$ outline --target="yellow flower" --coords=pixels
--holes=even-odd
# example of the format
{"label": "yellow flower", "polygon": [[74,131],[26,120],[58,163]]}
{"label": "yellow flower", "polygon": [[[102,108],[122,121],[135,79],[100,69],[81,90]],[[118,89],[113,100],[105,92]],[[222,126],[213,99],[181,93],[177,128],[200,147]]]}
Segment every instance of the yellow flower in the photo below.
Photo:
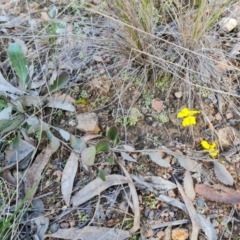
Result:
{"label": "yellow flower", "polygon": [[216,158],[219,152],[219,150],[215,148],[217,148],[217,142],[215,141],[210,144],[210,143],[205,140],[202,140],[201,143],[202,147],[207,150],[205,151],[209,153],[209,154],[212,158]]}
{"label": "yellow flower", "polygon": [[192,125],[195,125],[196,123],[196,118],[193,116],[187,116],[189,117],[185,117],[182,122],[182,124],[184,127]]}
{"label": "yellow flower", "polygon": [[201,112],[196,110],[191,110],[185,107],[186,108],[184,108],[179,112],[178,113],[177,117],[180,118],[182,118],[190,116],[197,114],[198,114]]}
{"label": "yellow flower", "polygon": [[177,117],[179,118],[183,118],[182,124],[184,127],[192,125],[195,125],[196,123],[196,117],[194,116],[192,116],[201,112],[197,110],[191,110],[185,107],[186,108],[183,108],[179,113],[178,111]]}
{"label": "yellow flower", "polygon": [[219,152],[219,150],[217,149],[213,150],[211,150],[210,149],[209,154],[212,158],[216,158]]}

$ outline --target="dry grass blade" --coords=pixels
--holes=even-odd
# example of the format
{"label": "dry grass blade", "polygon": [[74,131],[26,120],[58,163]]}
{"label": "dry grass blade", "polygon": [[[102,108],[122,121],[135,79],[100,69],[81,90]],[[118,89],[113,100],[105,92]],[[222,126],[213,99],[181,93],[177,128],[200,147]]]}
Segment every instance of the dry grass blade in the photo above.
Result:
{"label": "dry grass blade", "polygon": [[28,170],[26,175],[25,192],[29,194],[29,199],[32,199],[37,189],[38,183],[39,183],[41,179],[41,175],[43,170],[47,164],[51,155],[57,150],[52,148],[51,144],[49,144],[46,148],[42,150],[42,151],[36,158],[34,162]]}
{"label": "dry grass blade", "polygon": [[130,175],[123,165],[122,164],[118,162],[127,178],[129,182],[128,184],[130,189],[133,204],[134,220],[133,226],[130,230],[131,233],[135,233],[140,227],[140,209],[138,197],[136,189],[134,184]]}
{"label": "dry grass blade", "polygon": [[87,201],[93,197],[98,195],[103,191],[108,188],[112,186],[119,185],[121,185],[129,182],[129,180],[125,177],[121,175],[117,175],[116,174],[112,175],[105,176],[106,180],[107,181],[103,181],[99,178],[97,178],[91,182],[87,184],[84,188],[79,191],[71,198],[71,202],[73,205],[74,206],[78,206],[82,204]]}

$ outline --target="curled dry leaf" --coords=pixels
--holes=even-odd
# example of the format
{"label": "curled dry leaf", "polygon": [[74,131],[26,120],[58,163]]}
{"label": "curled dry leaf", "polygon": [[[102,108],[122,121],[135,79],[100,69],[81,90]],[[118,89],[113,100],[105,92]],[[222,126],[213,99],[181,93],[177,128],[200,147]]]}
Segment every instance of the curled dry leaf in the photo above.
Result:
{"label": "curled dry leaf", "polygon": [[32,199],[37,189],[38,184],[41,179],[41,175],[43,170],[47,164],[52,154],[58,149],[55,148],[54,150],[51,146],[51,144],[49,144],[46,148],[42,150],[42,151],[36,158],[34,162],[28,170],[26,176],[25,189],[25,193],[28,194],[29,194],[29,198]]}
{"label": "curled dry leaf", "polygon": [[121,155],[123,159],[131,162],[138,162],[134,159],[128,154],[124,152],[121,152]]}
{"label": "curled dry leaf", "polygon": [[125,177],[121,175],[110,175],[105,177],[107,181],[103,181],[99,178],[97,178],[88,184],[82,189],[79,191],[72,197],[71,202],[73,205],[74,206],[78,206],[82,204],[90,199],[95,196],[100,194],[101,192],[110,187],[116,185],[121,185],[129,182],[129,180]]}
{"label": "curled dry leaf", "polygon": [[152,152],[150,153],[149,154],[149,155],[152,161],[153,161],[157,164],[162,167],[169,168],[167,167],[171,167],[170,163],[163,159],[158,152]]}
{"label": "curled dry leaf", "polygon": [[139,176],[131,175],[134,180],[139,183],[139,184],[144,183],[144,185],[150,186],[151,188],[156,190],[159,191],[168,191],[172,189],[176,188],[176,184],[170,181],[158,176],[145,176],[137,175]]}
{"label": "curled dry leaf", "polygon": [[72,191],[74,179],[78,168],[78,157],[76,153],[72,151],[67,162],[65,166],[62,174],[61,185],[61,190],[63,197],[64,201],[68,207],[70,203],[70,199]]}
{"label": "curled dry leaf", "polygon": [[75,112],[76,109],[75,108],[71,103],[65,101],[64,103],[63,101],[50,98],[47,98],[47,99],[49,102],[50,103],[46,106],[53,108],[61,109],[66,111]]}
{"label": "curled dry leaf", "polygon": [[240,203],[240,193],[230,188],[225,187],[217,184],[213,185],[201,184],[196,184],[195,189],[196,193],[212,201],[217,201],[231,204],[235,204]]}
{"label": "curled dry leaf", "polygon": [[96,227],[92,226],[88,226],[81,229],[76,228],[60,229],[56,232],[52,234],[45,235],[45,237],[50,237],[56,239],[56,238],[73,240],[71,239],[91,240],[95,240],[99,239],[110,240],[114,239],[123,240],[127,239],[132,236],[131,235],[128,231],[121,230],[116,228]]}
{"label": "curled dry leaf", "polygon": [[135,233],[140,227],[140,209],[138,195],[134,184],[130,175],[123,165],[120,162],[119,164],[121,167],[129,182],[128,184],[129,186],[132,199],[133,204],[134,220],[132,228],[130,230],[129,229],[130,233]]}
{"label": "curled dry leaf", "polygon": [[193,181],[193,180],[189,171],[186,171],[184,177],[184,189],[187,196],[192,200],[194,200],[196,195],[194,188]]}
{"label": "curled dry leaf", "polygon": [[192,202],[186,195],[181,185],[176,181],[178,189],[184,201],[190,218],[192,223],[192,227],[191,240],[198,240],[198,236],[200,229],[199,223],[198,220],[198,216],[196,211]]}
{"label": "curled dry leaf", "polygon": [[122,145],[125,150],[129,152],[132,152],[136,150],[131,146],[129,145]]}
{"label": "curled dry leaf", "polygon": [[159,195],[161,196],[156,197],[156,199],[167,203],[182,210],[187,213],[187,209],[185,205],[186,204],[184,204],[178,200],[175,199],[164,195]]}
{"label": "curled dry leaf", "polygon": [[218,180],[227,185],[231,185],[232,186],[234,181],[232,176],[231,175],[227,170],[224,165],[218,162],[214,162],[214,171],[216,176]]}

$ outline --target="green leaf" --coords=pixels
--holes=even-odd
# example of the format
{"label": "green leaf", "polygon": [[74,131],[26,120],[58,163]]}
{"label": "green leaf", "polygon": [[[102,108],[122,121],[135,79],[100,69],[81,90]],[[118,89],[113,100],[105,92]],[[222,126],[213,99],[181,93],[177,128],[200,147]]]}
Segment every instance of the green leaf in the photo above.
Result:
{"label": "green leaf", "polygon": [[16,73],[20,80],[21,85],[24,91],[25,90],[26,90],[28,75],[28,68],[26,59],[22,50],[19,44],[15,43],[11,43],[8,48],[8,55],[11,63]]}
{"label": "green leaf", "polygon": [[103,170],[101,169],[100,169],[98,174],[99,178],[103,181],[106,181],[105,175]]}
{"label": "green leaf", "polygon": [[13,120],[9,119],[3,119],[5,120],[0,120],[0,130],[2,130],[12,124]]}
{"label": "green leaf", "polygon": [[103,152],[109,152],[110,148],[108,141],[104,140],[99,142],[98,143],[96,146],[96,153]]}
{"label": "green leaf", "polygon": [[54,92],[60,89],[66,85],[66,84],[69,80],[69,74],[66,72],[64,72],[59,75],[59,76],[50,87],[50,92]]}
{"label": "green leaf", "polygon": [[113,140],[114,141],[118,136],[118,131],[116,127],[111,127],[108,132],[107,135],[107,139],[109,140]]}
{"label": "green leaf", "polygon": [[58,138],[57,139],[49,129],[47,132],[47,136],[51,142],[51,148],[55,151],[59,148],[60,144],[60,142]]}
{"label": "green leaf", "polygon": [[[24,120],[23,118],[16,118],[18,119],[11,120],[11,123],[2,129],[1,134],[3,134],[14,130],[22,124]],[[1,128],[0,126],[0,131],[1,129]],[[0,124],[1,125],[1,122]]]}
{"label": "green leaf", "polygon": [[82,153],[81,154],[82,162],[87,165],[89,166],[94,164],[95,157],[96,153],[96,148],[93,146],[90,147],[85,149],[84,149]]}
{"label": "green leaf", "polygon": [[6,107],[8,106],[3,99],[0,99],[0,110],[1,110]]}
{"label": "green leaf", "polygon": [[114,163],[114,159],[111,157],[110,157],[105,160],[111,165],[115,164]]}
{"label": "green leaf", "polygon": [[74,137],[76,136],[71,135],[70,140],[70,144],[72,148],[76,151],[80,152],[80,153],[86,148],[86,144],[85,141],[84,141],[81,139]]}

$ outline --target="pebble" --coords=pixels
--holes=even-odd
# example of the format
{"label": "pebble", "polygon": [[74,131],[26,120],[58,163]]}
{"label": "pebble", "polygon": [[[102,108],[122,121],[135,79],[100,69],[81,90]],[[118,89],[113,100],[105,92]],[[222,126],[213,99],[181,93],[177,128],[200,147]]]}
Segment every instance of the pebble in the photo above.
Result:
{"label": "pebble", "polygon": [[60,226],[56,223],[53,223],[50,227],[51,233],[54,233],[58,231],[59,227]]}
{"label": "pebble", "polygon": [[76,121],[72,119],[72,120],[69,121],[69,126],[72,126],[73,127],[77,125],[77,122]]}
{"label": "pebble", "polygon": [[222,117],[220,113],[218,113],[215,115],[215,119],[218,121],[221,121],[222,119]]}
{"label": "pebble", "polygon": [[99,62],[103,62],[103,60],[101,56],[94,55],[93,58],[94,61]]}
{"label": "pebble", "polygon": [[231,113],[227,113],[226,116],[227,119],[229,119],[233,118],[233,114]]}
{"label": "pebble", "polygon": [[222,30],[226,32],[230,32],[231,31],[236,27],[238,23],[236,19],[227,17],[224,18],[223,18],[219,21],[219,25]]}
{"label": "pebble", "polygon": [[146,115],[148,113],[148,109],[146,107],[142,107],[141,110],[142,114]]}
{"label": "pebble", "polygon": [[183,93],[180,91],[174,93],[175,97],[179,99],[180,98],[182,97]]}
{"label": "pebble", "polygon": [[154,110],[156,110],[157,113],[161,113],[161,112],[163,109],[163,101],[159,100],[161,99],[156,98],[154,100],[153,98],[151,105]]}
{"label": "pebble", "polygon": [[180,229],[176,229],[172,230],[172,240],[183,240],[188,239],[189,235],[189,234],[187,229],[179,228]]}
{"label": "pebble", "polygon": [[83,114],[79,114],[76,116],[78,124],[76,128],[83,132],[97,133],[101,130],[100,129],[98,125],[98,117],[96,113],[81,113]]}

